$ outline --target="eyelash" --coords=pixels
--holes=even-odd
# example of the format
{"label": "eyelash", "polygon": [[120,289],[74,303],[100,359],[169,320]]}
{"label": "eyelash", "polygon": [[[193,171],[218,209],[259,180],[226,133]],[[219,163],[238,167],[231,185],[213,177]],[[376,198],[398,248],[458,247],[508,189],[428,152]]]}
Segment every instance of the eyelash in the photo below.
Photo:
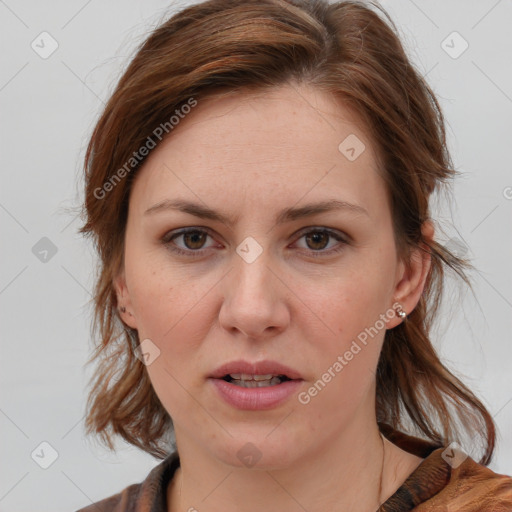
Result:
{"label": "eyelash", "polygon": [[[207,249],[192,250],[192,249],[185,250],[178,247],[173,243],[173,240],[189,233],[205,233],[209,236],[212,237],[208,229],[194,228],[181,229],[177,232],[172,231],[166,234],[162,239],[162,243],[170,250],[176,254],[193,258],[202,256]],[[313,257],[325,257],[342,251],[345,245],[348,245],[348,242],[336,232],[326,228],[314,228],[307,231],[302,231],[300,236],[297,240],[311,233],[322,233],[337,240],[341,244],[336,248],[332,248],[329,250],[309,250],[309,251]]]}

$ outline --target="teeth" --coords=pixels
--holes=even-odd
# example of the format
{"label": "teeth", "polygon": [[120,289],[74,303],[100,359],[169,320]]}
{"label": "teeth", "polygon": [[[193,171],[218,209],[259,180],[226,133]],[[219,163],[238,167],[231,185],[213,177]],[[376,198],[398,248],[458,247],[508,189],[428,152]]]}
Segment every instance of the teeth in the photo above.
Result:
{"label": "teeth", "polygon": [[281,380],[278,376],[274,377],[270,376],[270,379],[262,380],[253,380],[233,379],[230,383],[242,387],[249,388],[262,387],[273,386],[281,383]]}
{"label": "teeth", "polygon": [[236,380],[251,381],[266,381],[270,380],[274,377],[277,377],[277,375],[270,374],[262,375],[240,374],[230,374],[231,378]]}

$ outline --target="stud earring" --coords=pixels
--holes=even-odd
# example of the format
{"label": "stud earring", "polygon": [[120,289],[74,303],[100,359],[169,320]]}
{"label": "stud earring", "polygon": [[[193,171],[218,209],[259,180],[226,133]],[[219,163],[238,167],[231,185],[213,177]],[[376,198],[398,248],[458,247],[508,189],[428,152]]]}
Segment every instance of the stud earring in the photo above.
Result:
{"label": "stud earring", "polygon": [[126,309],[123,305],[120,309],[121,312],[124,313],[126,312]]}
{"label": "stud earring", "polygon": [[396,309],[396,313],[401,319],[405,319],[407,317],[407,313],[402,309],[400,304],[399,304]]}

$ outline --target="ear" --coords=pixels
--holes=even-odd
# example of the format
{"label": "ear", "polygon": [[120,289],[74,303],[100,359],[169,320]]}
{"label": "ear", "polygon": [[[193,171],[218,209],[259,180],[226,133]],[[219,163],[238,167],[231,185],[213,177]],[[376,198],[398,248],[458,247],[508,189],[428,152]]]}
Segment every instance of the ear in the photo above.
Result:
{"label": "ear", "polygon": [[[394,298],[391,306],[396,313],[397,308],[392,305],[398,303],[403,311],[408,315],[412,312],[418,303],[423,292],[427,277],[431,264],[431,255],[427,245],[423,243],[422,248],[415,248],[411,253],[409,262],[400,261],[398,268],[396,284],[394,290]],[[422,233],[424,240],[432,241],[434,236],[434,226],[432,220],[426,220],[422,227]],[[401,323],[402,319],[396,314],[388,323],[387,328],[390,329]]]}
{"label": "ear", "polygon": [[113,283],[117,299],[118,310],[118,314],[124,323],[133,329],[137,329],[137,324],[136,319],[133,313],[133,309],[123,269],[114,279]]}

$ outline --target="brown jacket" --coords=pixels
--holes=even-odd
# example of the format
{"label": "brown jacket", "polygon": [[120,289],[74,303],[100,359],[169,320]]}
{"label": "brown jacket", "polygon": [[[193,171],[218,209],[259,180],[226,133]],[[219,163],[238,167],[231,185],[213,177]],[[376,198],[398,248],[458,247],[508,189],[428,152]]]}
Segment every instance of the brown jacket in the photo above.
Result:
{"label": "brown jacket", "polygon": [[[414,470],[396,492],[381,505],[377,512],[512,512],[512,478],[504,475],[499,475],[467,456],[462,462],[462,455],[458,453],[459,459],[455,460],[457,454],[448,447],[441,447],[421,439],[391,430],[382,432],[388,439],[401,448],[424,459],[422,463]],[[129,486],[119,493],[81,509],[76,512],[167,512],[166,492],[168,484],[179,465],[178,453],[172,453],[152,470],[143,482]],[[450,457],[456,461],[449,465]]]}

